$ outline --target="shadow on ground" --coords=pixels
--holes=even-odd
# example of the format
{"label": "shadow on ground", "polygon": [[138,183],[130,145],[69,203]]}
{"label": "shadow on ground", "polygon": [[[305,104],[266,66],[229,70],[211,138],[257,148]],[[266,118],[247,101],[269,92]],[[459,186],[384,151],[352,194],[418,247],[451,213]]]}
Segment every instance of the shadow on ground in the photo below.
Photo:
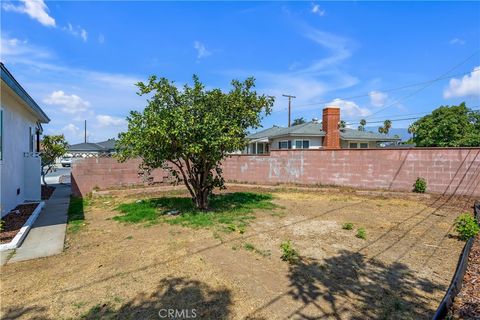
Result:
{"label": "shadow on ground", "polygon": [[[199,281],[175,277],[177,278],[167,278],[161,280],[156,291],[150,294],[141,293],[131,300],[122,304],[119,308],[107,304],[94,306],[88,312],[77,318],[90,320],[97,319],[192,319],[225,319],[230,315],[231,297],[230,290],[226,289],[214,290],[204,283]],[[39,315],[47,311],[45,307],[29,307],[3,310],[3,314],[2,319],[15,319],[21,317],[25,317],[31,319],[50,319]],[[168,312],[171,312],[172,316],[168,316]],[[160,311],[163,317],[158,316]],[[174,313],[176,309],[178,313]]]}
{"label": "shadow on ground", "polygon": [[[291,290],[287,293],[295,300],[299,301],[303,304],[289,315],[295,318],[308,319],[316,319],[320,316],[341,319],[415,319],[430,318],[436,306],[432,308],[428,297],[436,291],[444,292],[445,288],[417,275],[405,265],[401,263],[394,263],[388,266],[376,260],[368,260],[360,253],[343,250],[340,255],[327,259],[322,264],[315,260],[304,260],[290,266],[289,275]],[[355,305],[351,306],[351,301],[356,301]]]}

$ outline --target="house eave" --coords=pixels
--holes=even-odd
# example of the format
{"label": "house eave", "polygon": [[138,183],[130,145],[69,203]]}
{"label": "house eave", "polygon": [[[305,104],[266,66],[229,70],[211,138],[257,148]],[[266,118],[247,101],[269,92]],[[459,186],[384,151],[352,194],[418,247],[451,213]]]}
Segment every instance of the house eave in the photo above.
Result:
{"label": "house eave", "polygon": [[16,80],[13,76],[4,65],[5,64],[1,63],[1,80],[19,97],[20,97],[36,116],[40,123],[46,123],[50,122],[50,118],[46,114]]}

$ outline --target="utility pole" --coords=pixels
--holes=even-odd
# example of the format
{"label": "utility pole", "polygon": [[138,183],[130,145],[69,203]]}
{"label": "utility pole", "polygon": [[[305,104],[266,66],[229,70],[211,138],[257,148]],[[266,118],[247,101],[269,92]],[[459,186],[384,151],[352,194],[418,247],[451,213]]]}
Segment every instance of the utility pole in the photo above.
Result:
{"label": "utility pole", "polygon": [[291,125],[291,100],[292,98],[296,98],[296,96],[284,94],[281,96],[287,97],[288,99],[288,127],[292,126]]}
{"label": "utility pole", "polygon": [[84,123],[84,142],[87,143],[87,120],[85,120]]}

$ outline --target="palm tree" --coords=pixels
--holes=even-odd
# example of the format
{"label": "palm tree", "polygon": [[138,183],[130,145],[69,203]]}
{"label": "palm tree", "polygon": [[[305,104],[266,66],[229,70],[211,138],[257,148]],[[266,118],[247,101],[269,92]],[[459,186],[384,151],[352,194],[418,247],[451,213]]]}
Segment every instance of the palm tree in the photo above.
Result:
{"label": "palm tree", "polygon": [[340,129],[344,129],[346,126],[346,122],[343,120],[342,119],[339,123],[339,127]]}
{"label": "palm tree", "polygon": [[365,131],[366,120],[365,119],[361,119],[360,121],[360,125],[358,127],[358,131]]}
{"label": "palm tree", "polygon": [[413,138],[415,137],[416,129],[417,129],[415,123],[411,124],[408,128],[408,133],[411,134],[412,134]]}
{"label": "palm tree", "polygon": [[378,129],[379,133],[384,133],[382,134],[388,135],[389,131],[392,126],[392,124],[391,120],[385,120],[384,123],[383,127],[379,127]]}

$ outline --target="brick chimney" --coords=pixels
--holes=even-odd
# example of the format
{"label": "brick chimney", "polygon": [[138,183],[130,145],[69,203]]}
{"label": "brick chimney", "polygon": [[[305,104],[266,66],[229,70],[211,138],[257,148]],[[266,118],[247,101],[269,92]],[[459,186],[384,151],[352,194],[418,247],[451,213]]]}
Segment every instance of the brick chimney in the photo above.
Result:
{"label": "brick chimney", "polygon": [[323,147],[326,149],[340,149],[340,133],[339,129],[340,115],[340,108],[335,106],[329,106],[323,109],[322,130],[326,133],[323,142]]}

